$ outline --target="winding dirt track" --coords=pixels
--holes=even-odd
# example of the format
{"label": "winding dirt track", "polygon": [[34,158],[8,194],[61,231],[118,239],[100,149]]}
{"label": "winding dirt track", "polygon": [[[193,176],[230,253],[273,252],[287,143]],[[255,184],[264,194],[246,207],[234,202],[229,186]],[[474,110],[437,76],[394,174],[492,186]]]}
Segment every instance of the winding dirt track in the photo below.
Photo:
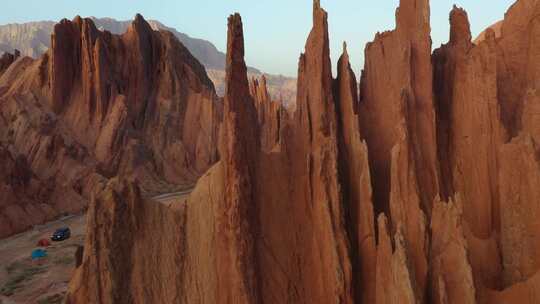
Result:
{"label": "winding dirt track", "polygon": [[190,194],[193,190],[193,188],[182,191],[170,193],[168,193],[156,196],[152,198],[155,201],[165,204],[169,206],[174,202],[179,200],[186,199]]}

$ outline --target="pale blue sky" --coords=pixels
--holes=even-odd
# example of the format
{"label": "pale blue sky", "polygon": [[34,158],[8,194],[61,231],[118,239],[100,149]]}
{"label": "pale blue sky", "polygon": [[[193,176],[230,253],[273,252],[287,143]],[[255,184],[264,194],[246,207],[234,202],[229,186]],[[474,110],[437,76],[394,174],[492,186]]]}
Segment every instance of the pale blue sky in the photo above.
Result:
{"label": "pale blue sky", "polygon": [[[221,50],[225,50],[226,40],[226,18],[230,13],[238,12],[243,16],[246,45],[246,59],[248,64],[270,73],[296,76],[298,55],[303,51],[305,41],[311,25],[311,16],[312,0],[128,0],[24,0],[22,1],[3,1],[0,13],[0,24],[42,20],[58,20],[64,17],[72,19],[75,15],[131,19],[136,13],[140,13],[148,19],[155,19],[191,36],[209,40]],[[371,41],[377,31],[388,30],[394,28],[394,12],[400,0],[321,0],[321,4],[329,13],[329,19],[332,59],[334,64],[341,51],[342,41],[347,41],[354,70],[358,74],[363,64],[363,52],[366,42]],[[431,0],[431,16],[433,47],[437,47],[448,39],[448,14],[454,3],[468,11],[474,36],[491,24],[503,18],[505,12],[515,0]]]}

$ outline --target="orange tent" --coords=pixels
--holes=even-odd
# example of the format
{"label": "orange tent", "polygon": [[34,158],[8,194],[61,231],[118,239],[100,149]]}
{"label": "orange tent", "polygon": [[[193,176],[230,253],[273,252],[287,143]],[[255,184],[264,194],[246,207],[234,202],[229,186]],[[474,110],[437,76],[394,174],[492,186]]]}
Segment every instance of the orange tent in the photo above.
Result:
{"label": "orange tent", "polygon": [[48,239],[42,239],[38,241],[37,246],[42,247],[46,247],[50,245],[50,243]]}

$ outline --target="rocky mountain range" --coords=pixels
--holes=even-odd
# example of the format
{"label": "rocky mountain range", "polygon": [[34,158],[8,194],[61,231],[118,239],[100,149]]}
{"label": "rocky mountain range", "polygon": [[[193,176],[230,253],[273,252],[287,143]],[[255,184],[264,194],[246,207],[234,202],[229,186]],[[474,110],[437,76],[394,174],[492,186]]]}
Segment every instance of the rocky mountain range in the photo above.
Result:
{"label": "rocky mountain range", "polygon": [[[50,21],[40,21],[17,24],[0,25],[0,52],[13,53],[15,49],[20,51],[22,55],[37,58],[46,52],[50,47],[50,36],[53,31],[56,22]],[[214,83],[217,92],[219,96],[223,96],[224,92],[225,62],[225,54],[217,49],[212,43],[206,40],[194,38],[165,25],[158,21],[149,19],[148,24],[155,30],[167,30],[174,34],[179,40],[208,71],[208,74]],[[251,67],[247,67],[251,77],[259,78],[264,74],[268,81],[268,86],[270,93],[274,100],[280,100],[288,104],[292,103],[295,99],[296,79],[284,76],[265,74],[258,69]],[[124,34],[131,24],[131,21],[121,21],[110,18],[102,18],[90,17],[97,29],[109,31],[113,34]]]}
{"label": "rocky mountain range", "polygon": [[[11,54],[0,58],[0,156],[0,181],[8,199],[0,201],[0,215],[9,222],[0,229],[15,229],[15,209],[30,215],[39,208],[43,221],[67,203],[57,193],[74,194],[75,210],[88,203],[87,232],[82,258],[69,284],[65,303],[377,303],[382,304],[423,303],[540,303],[540,72],[540,1],[517,0],[507,12],[498,32],[491,27],[473,43],[467,11],[455,5],[449,15],[450,40],[432,52],[429,0],[399,0],[395,29],[378,33],[365,49],[365,66],[358,79],[351,68],[346,43],[332,78],[328,13],[314,0],[312,27],[299,60],[296,101],[289,107],[272,100],[266,78],[251,79],[244,57],[244,27],[239,13],[229,16],[223,98],[219,98],[203,66],[170,31],[155,31],[139,14],[123,35],[98,30],[91,19],[65,20],[54,26],[50,50],[37,59]],[[166,205],[149,198],[147,193],[165,191],[191,183],[195,185],[190,195]]]}
{"label": "rocky mountain range", "polygon": [[[0,52],[7,52],[11,53],[16,49],[20,51],[22,55],[38,58],[50,48],[50,36],[54,29],[56,22],[52,21],[39,21],[17,24],[0,25]],[[163,29],[172,32],[193,55],[207,68],[214,69],[223,70],[225,66],[225,54],[221,52],[211,43],[205,40],[193,38],[172,28],[168,27],[157,21],[149,19],[148,24],[155,30]],[[90,17],[97,29],[109,31],[113,34],[121,34],[125,33],[131,24],[131,21],[120,21],[110,18],[102,18]],[[252,69],[253,73],[259,71]]]}
{"label": "rocky mountain range", "polygon": [[[167,31],[155,31],[139,14],[123,35],[117,35],[99,30],[91,19],[76,17],[73,21],[63,20],[54,26],[49,50],[37,59],[4,54],[1,60],[7,68],[0,74],[0,146],[11,161],[5,172],[7,189],[2,193],[8,195],[0,209],[2,222],[1,237],[21,231],[52,217],[83,209],[88,199],[104,185],[108,179],[119,175],[137,181],[147,194],[168,192],[190,186],[218,159],[217,148],[218,129],[221,118],[221,102],[204,68],[178,40],[173,34]],[[19,199],[19,195],[34,194],[34,199]],[[29,187],[34,191],[19,191]]]}
{"label": "rocky mountain range", "polygon": [[[90,221],[84,260],[71,283],[67,303],[95,302],[121,303],[538,303],[540,278],[538,209],[540,205],[539,121],[538,66],[540,1],[518,0],[507,12],[499,37],[492,28],[486,31],[484,39],[473,44],[466,11],[455,6],[450,14],[450,42],[431,53],[429,1],[400,0],[395,30],[379,33],[365,48],[365,64],[358,91],[356,77],[350,67],[346,45],[339,61],[337,78],[332,79],[327,14],[316,0],[313,6],[313,26],[300,59],[295,109],[273,109],[265,98],[264,83],[250,83],[244,59],[243,25],[238,14],[229,17],[225,97],[219,147],[220,159],[199,181],[190,197],[167,208],[141,197],[138,184],[117,180],[108,183],[105,192],[90,204]],[[165,236],[155,240],[151,231],[166,231]],[[161,257],[158,264],[145,262],[156,256]],[[102,223],[111,221],[113,230]],[[138,237],[122,238],[135,232]],[[114,246],[121,237],[123,246]]]}

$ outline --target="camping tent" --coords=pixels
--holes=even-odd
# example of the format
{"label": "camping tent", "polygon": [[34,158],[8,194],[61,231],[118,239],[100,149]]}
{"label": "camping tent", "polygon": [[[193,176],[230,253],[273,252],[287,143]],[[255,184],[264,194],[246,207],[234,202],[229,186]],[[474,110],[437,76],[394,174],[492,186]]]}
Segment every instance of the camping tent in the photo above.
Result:
{"label": "camping tent", "polygon": [[43,258],[47,257],[47,251],[42,249],[35,249],[34,251],[33,249],[31,256],[32,260],[40,259]]}
{"label": "camping tent", "polygon": [[50,246],[50,244],[49,240],[45,239],[42,239],[38,241],[37,246],[41,247],[45,247]]}

